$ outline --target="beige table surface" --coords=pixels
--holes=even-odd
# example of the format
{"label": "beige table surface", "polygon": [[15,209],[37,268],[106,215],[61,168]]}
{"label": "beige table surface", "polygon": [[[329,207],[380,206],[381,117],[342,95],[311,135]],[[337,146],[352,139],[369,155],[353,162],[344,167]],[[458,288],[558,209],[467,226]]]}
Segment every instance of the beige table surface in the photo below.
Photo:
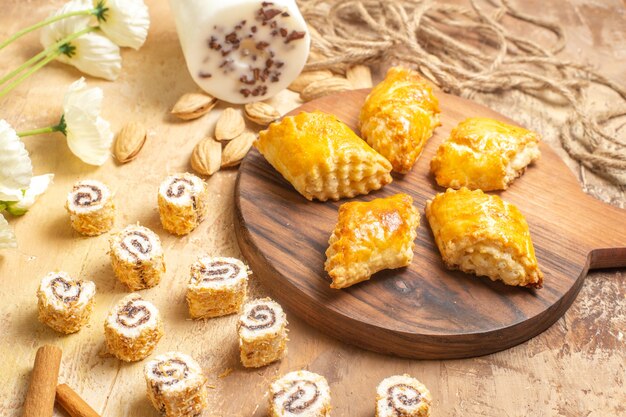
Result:
{"label": "beige table surface", "polygon": [[[376,354],[339,343],[291,316],[289,354],[282,362],[257,370],[245,370],[239,363],[234,316],[206,321],[189,321],[183,296],[190,263],[201,253],[230,256],[239,256],[233,232],[233,188],[237,170],[222,171],[207,181],[212,191],[208,219],[188,237],[178,238],[167,234],[160,225],[156,205],[156,186],[169,173],[189,170],[189,155],[197,140],[210,133],[219,110],[197,121],[181,124],[166,113],[181,94],[196,89],[186,71],[166,0],[148,0],[153,21],[148,41],[140,52],[125,50],[122,76],[113,83],[88,78],[89,85],[99,85],[105,90],[104,113],[116,131],[127,121],[141,121],[149,127],[149,140],[137,160],[122,167],[111,160],[100,168],[89,167],[71,155],[60,134],[25,139],[37,174],[53,172],[56,176],[54,185],[25,217],[9,219],[19,239],[19,249],[0,252],[0,416],[19,416],[37,346],[53,342],[64,350],[60,380],[71,385],[103,416],[158,416],[146,398],[141,363],[127,364],[101,354],[103,347],[103,322],[110,307],[128,291],[113,276],[107,253],[107,235],[84,239],[71,229],[63,205],[67,190],[77,179],[94,178],[107,182],[114,190],[118,207],[117,228],[138,221],[156,231],[163,239],[168,271],[160,285],[141,294],[156,304],[165,318],[166,334],[156,351],[182,350],[200,360],[211,385],[207,416],[264,416],[266,412],[266,390],[270,380],[287,371],[306,368],[324,375],[331,385],[334,416],[373,417],[374,390],[379,380],[391,374],[410,373],[428,385],[434,397],[433,416],[626,416],[625,370],[626,294],[623,270],[591,273],[577,300],[565,316],[543,334],[519,346],[497,354],[466,360],[432,361],[405,360]],[[595,64],[605,74],[626,83],[626,7],[621,1],[533,1],[524,2],[524,9],[558,19],[567,27],[568,43],[566,54]],[[36,291],[40,277],[57,268],[97,283],[97,304],[89,325],[73,336],[61,336],[37,321]],[[0,115],[19,131],[52,124],[58,119],[65,88],[80,76],[76,69],[53,63],[0,102]],[[0,38],[43,18],[63,1],[25,0],[3,0],[0,15]],[[37,35],[30,35],[18,44],[0,52],[0,73],[4,73],[38,51]],[[624,206],[624,189],[606,187],[602,181],[588,177],[588,190]],[[275,102],[283,113],[298,104],[293,95],[284,92]],[[251,294],[266,295],[252,276]],[[231,368],[231,374],[220,379],[219,375]]]}

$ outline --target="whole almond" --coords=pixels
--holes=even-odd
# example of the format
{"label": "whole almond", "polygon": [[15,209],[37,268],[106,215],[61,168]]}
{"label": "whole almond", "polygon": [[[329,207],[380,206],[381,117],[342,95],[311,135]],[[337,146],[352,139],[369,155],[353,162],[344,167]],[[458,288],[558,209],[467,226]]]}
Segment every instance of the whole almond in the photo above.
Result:
{"label": "whole almond", "polygon": [[220,143],[209,137],[208,137],[201,140],[194,148],[191,158],[191,166],[196,172],[202,175],[212,175],[220,169],[222,156],[222,148]]}
{"label": "whole almond", "polygon": [[114,157],[121,163],[126,163],[136,158],[146,141],[147,137],[147,130],[143,124],[135,122],[130,122],[123,127],[118,134],[117,137],[114,148]]}
{"label": "whole almond", "polygon": [[210,95],[201,93],[186,93],[176,103],[171,111],[172,114],[183,120],[190,120],[198,118],[207,113],[216,105],[218,100],[214,97]]}
{"label": "whole almond", "polygon": [[317,81],[310,84],[300,93],[300,97],[303,101],[307,102],[329,94],[353,89],[352,84],[347,79],[335,76],[333,77]]}
{"label": "whole almond", "polygon": [[372,81],[371,71],[369,67],[364,65],[356,65],[347,69],[346,73],[346,77],[353,87],[355,89],[371,88],[373,84]]}
{"label": "whole almond", "polygon": [[215,137],[219,140],[230,140],[235,138],[242,134],[245,129],[245,122],[241,113],[233,108],[226,108],[220,116],[216,124],[215,131]]}
{"label": "whole almond", "polygon": [[301,93],[309,84],[313,83],[313,82],[333,77],[333,73],[329,70],[316,70],[312,71],[306,71],[301,73],[288,87],[288,89],[298,93]]}
{"label": "whole almond", "polygon": [[256,134],[249,132],[245,132],[240,135],[226,144],[223,150],[221,166],[224,167],[229,167],[238,165],[248,152],[256,139]]}
{"label": "whole almond", "polygon": [[263,102],[247,103],[244,108],[246,117],[253,122],[262,126],[266,126],[278,119],[280,117],[280,113],[272,106]]}

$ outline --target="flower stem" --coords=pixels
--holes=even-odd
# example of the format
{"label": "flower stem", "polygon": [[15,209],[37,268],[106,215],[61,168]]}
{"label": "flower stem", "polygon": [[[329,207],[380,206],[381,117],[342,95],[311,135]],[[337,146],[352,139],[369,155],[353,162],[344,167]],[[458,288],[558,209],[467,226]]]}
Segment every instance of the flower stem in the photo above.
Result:
{"label": "flower stem", "polygon": [[[90,26],[65,38],[60,40],[48,48],[38,54],[0,80],[0,86],[10,80],[23,71],[28,68],[28,71],[0,91],[0,98],[4,97],[10,91],[35,72],[63,53],[65,53],[65,46],[73,40],[97,29],[97,27]],[[37,62],[34,66],[29,68],[30,65]]]}
{"label": "flower stem", "polygon": [[4,48],[19,38],[27,34],[44,26],[46,26],[57,21],[65,19],[70,17],[86,15],[97,15],[97,13],[100,13],[101,8],[95,8],[86,10],[70,12],[65,14],[60,15],[51,17],[36,24],[29,27],[23,29],[19,31],[12,36],[1,43],[0,44],[0,50]]}
{"label": "flower stem", "polygon": [[16,87],[23,81],[30,76],[56,58],[61,55],[62,51],[58,50],[52,52],[52,53],[32,67],[22,75],[15,80],[8,84],[9,85],[0,91],[0,98],[4,97],[7,94]]}
{"label": "flower stem", "polygon": [[50,133],[60,131],[60,127],[57,125],[55,126],[47,127],[25,131],[17,133],[19,137],[24,137],[42,134],[46,133]]}

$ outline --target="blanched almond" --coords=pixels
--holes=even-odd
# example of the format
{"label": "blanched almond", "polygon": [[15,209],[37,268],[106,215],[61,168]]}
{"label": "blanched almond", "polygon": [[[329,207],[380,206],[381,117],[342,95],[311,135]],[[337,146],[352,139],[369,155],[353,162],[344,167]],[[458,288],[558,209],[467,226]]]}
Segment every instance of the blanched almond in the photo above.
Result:
{"label": "blanched almond", "polygon": [[280,117],[280,113],[272,106],[263,102],[247,103],[244,108],[246,117],[253,122],[262,126],[266,126],[278,119]]}
{"label": "blanched almond", "polygon": [[196,172],[202,175],[212,175],[220,169],[222,156],[222,147],[220,143],[209,137],[208,137],[201,140],[194,148],[191,158],[191,166]]}
{"label": "blanched almond", "polygon": [[352,84],[347,79],[335,76],[333,77],[317,81],[310,84],[300,93],[300,97],[303,101],[307,102],[329,94],[353,89]]}
{"label": "blanched almond", "polygon": [[171,111],[172,114],[184,120],[190,120],[198,118],[207,113],[216,105],[218,100],[214,97],[203,93],[186,93],[176,103]]}
{"label": "blanched almond", "polygon": [[231,140],[242,134],[245,129],[245,122],[241,113],[233,108],[226,108],[220,116],[215,127],[215,136],[217,140]]}
{"label": "blanched almond", "polygon": [[143,124],[135,122],[132,122],[125,125],[118,133],[114,148],[114,157],[121,163],[126,163],[136,158],[138,154],[144,145],[147,138],[147,130]]}
{"label": "blanched almond", "polygon": [[245,132],[240,135],[226,144],[223,151],[221,166],[224,167],[229,167],[238,165],[248,152],[256,139],[256,134],[249,132]]}
{"label": "blanched almond", "polygon": [[333,77],[333,73],[329,70],[316,70],[312,71],[306,71],[301,73],[288,87],[288,89],[298,93],[301,93],[309,84],[313,83],[313,82]]}

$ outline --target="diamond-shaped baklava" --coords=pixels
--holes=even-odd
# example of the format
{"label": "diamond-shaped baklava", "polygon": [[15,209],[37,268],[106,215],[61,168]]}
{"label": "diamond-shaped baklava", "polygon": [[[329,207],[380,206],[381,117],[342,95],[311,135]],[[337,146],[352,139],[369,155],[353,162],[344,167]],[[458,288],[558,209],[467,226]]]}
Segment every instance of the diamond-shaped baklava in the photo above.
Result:
{"label": "diamond-shaped baklava", "polygon": [[279,122],[271,124],[267,130],[260,132],[259,140],[255,142],[255,146],[271,165],[307,199],[332,200],[368,193],[379,188],[392,181],[390,163],[362,140],[346,125],[333,116],[322,112],[317,111],[310,113],[303,112],[296,116],[286,117]]}
{"label": "diamond-shaped baklava", "polygon": [[500,280],[508,285],[541,288],[543,281],[543,275],[538,266],[527,222],[522,214],[514,205],[504,201],[498,196],[486,194],[479,190],[470,191],[466,187],[459,190],[448,189],[445,193],[438,194],[426,203],[426,215],[444,262],[449,269],[458,269],[465,272],[488,277],[492,280]]}
{"label": "diamond-shaped baklava", "polygon": [[469,118],[457,125],[451,132],[450,136],[438,149],[436,155],[431,162],[431,171],[435,176],[437,182],[441,187],[480,189],[484,191],[497,190],[505,190],[514,179],[522,175],[529,164],[540,158],[539,141],[539,135],[526,129],[488,118]]}
{"label": "diamond-shaped baklava", "polygon": [[325,269],[333,280],[331,288],[344,288],[368,279],[373,274],[384,269],[394,269],[409,265],[413,258],[414,241],[417,235],[416,229],[419,225],[420,217],[418,211],[413,205],[413,198],[406,194],[398,194],[390,197],[375,199],[369,202],[349,202],[340,206],[339,211],[338,222],[329,240],[329,246],[326,253]]}
{"label": "diamond-shaped baklava", "polygon": [[359,125],[362,136],[371,146],[391,162],[394,171],[405,174],[411,169],[421,153],[427,141],[433,134],[434,129],[440,125],[439,118],[439,105],[438,100],[433,94],[431,85],[415,71],[401,67],[392,67],[387,73],[386,78],[370,92],[360,113]]}

